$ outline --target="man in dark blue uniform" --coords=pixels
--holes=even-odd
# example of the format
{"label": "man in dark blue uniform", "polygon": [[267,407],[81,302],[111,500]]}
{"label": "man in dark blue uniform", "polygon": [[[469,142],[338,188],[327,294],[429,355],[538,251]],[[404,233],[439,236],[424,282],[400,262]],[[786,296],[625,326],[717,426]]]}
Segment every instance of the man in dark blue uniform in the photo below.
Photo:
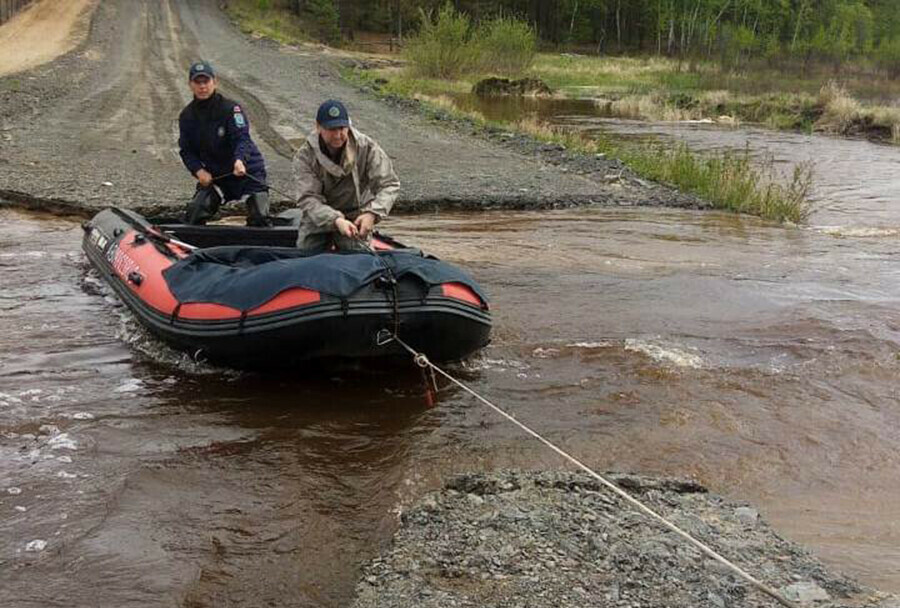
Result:
{"label": "man in dark blue uniform", "polygon": [[241,106],[216,91],[218,82],[212,67],[208,62],[200,61],[189,67],[189,84],[195,98],[182,111],[179,117],[179,139],[180,155],[185,166],[197,180],[196,192],[186,211],[185,221],[190,224],[203,224],[214,215],[222,203],[231,200],[245,200],[247,207],[247,226],[270,226],[268,217],[269,203],[264,159],[250,136],[249,123]]}

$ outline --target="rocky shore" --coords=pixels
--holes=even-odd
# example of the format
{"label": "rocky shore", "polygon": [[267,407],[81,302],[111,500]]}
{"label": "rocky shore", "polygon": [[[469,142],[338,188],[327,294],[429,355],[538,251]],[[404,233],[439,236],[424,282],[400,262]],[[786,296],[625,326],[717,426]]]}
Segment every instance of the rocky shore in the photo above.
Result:
{"label": "rocky shore", "polygon": [[[722,608],[776,606],[780,604],[661,525],[638,512],[586,474],[502,471],[485,475],[465,475],[450,480],[442,490],[425,495],[401,515],[401,524],[390,548],[365,566],[353,608],[502,607],[506,608],[663,607]],[[720,498],[694,482],[629,475],[609,474],[618,485],[681,528],[796,604],[826,608],[848,607],[900,608],[900,598],[868,589],[846,577],[829,571],[804,549],[778,536],[751,506]]]}

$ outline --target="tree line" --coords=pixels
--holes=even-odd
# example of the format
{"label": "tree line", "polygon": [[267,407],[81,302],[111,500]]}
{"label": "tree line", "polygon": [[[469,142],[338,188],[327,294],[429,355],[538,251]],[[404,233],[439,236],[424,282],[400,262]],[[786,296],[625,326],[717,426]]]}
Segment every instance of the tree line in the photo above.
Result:
{"label": "tree line", "polygon": [[401,38],[415,33],[424,19],[449,3],[476,23],[499,15],[529,22],[544,45],[574,45],[596,53],[650,53],[682,58],[709,58],[735,67],[752,60],[778,62],[785,60],[831,62],[838,65],[849,60],[872,60],[890,69],[893,63],[900,69],[900,0],[448,0],[284,0],[297,14],[333,21],[333,28],[350,41],[358,31],[386,32]]}

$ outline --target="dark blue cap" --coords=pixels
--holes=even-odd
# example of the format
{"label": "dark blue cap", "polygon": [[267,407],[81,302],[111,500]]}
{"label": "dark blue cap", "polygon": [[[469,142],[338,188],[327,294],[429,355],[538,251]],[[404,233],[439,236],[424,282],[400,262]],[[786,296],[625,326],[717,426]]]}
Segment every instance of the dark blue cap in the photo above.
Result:
{"label": "dark blue cap", "polygon": [[322,128],[331,129],[342,127],[350,127],[350,120],[346,108],[343,103],[337,100],[328,100],[319,106],[316,117],[316,121]]}
{"label": "dark blue cap", "polygon": [[191,65],[189,72],[189,80],[192,81],[199,76],[206,76],[210,78],[215,78],[215,73],[212,66],[207,62],[203,61],[199,61]]}

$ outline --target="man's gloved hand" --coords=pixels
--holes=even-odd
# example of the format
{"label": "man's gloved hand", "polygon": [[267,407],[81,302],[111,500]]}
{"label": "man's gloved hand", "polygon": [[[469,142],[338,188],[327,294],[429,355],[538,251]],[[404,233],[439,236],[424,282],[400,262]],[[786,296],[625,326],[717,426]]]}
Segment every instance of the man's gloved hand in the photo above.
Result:
{"label": "man's gloved hand", "polygon": [[199,183],[203,187],[208,187],[212,184],[213,180],[213,176],[209,172],[204,169],[200,169],[196,172],[195,176]]}
{"label": "man's gloved hand", "polygon": [[340,234],[348,238],[358,238],[359,234],[359,231],[356,225],[352,222],[342,217],[338,217],[333,224]]}
{"label": "man's gloved hand", "polygon": [[358,229],[360,238],[366,238],[372,231],[378,217],[374,213],[368,212],[364,212],[356,218],[354,224]]}

